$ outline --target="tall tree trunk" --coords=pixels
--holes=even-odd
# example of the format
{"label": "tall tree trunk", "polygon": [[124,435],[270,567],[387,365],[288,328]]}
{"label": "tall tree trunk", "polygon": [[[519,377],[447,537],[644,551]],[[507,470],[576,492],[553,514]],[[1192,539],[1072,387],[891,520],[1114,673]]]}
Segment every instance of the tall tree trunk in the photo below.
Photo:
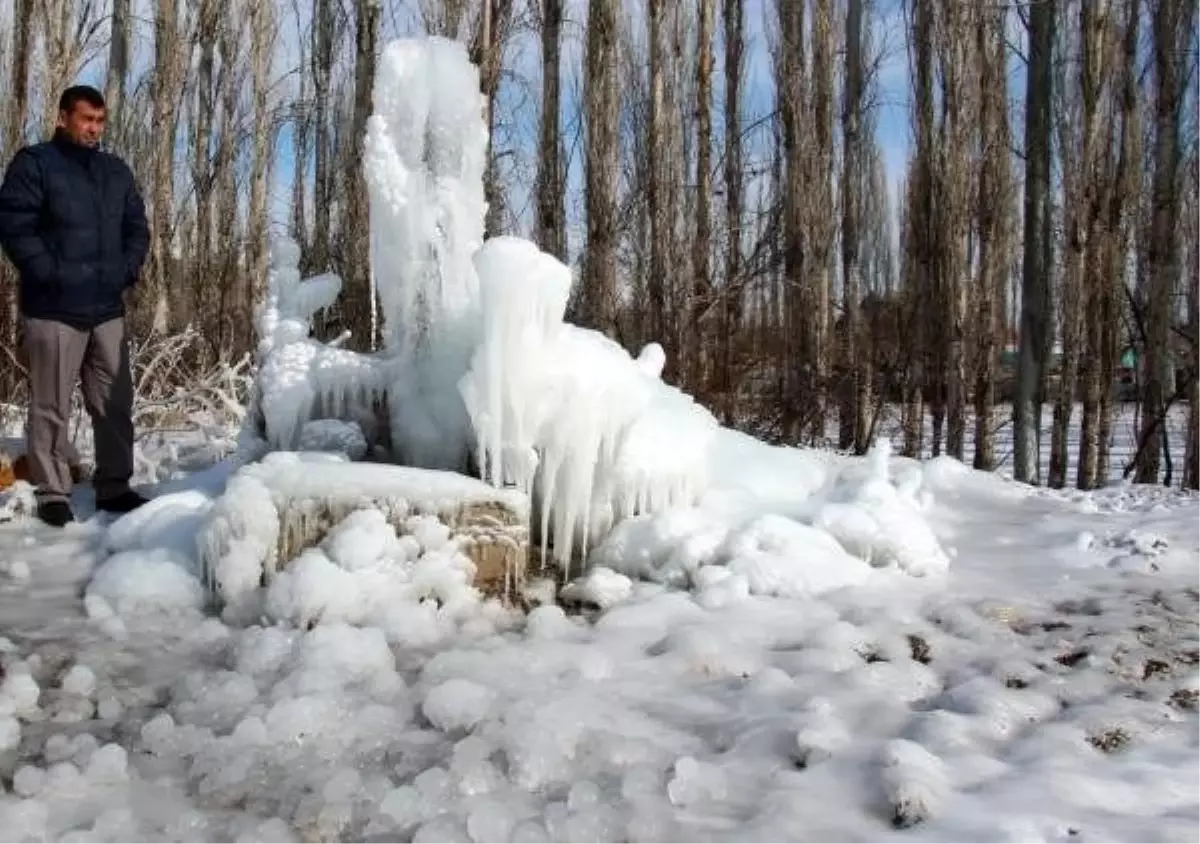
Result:
{"label": "tall tree trunk", "polygon": [[[273,4],[260,2],[253,4],[251,16],[252,33],[251,52],[253,107],[253,143],[251,169],[247,253],[247,317],[251,314],[255,302],[259,301],[265,288],[267,269],[267,220],[268,164],[274,149],[274,134],[269,107],[271,61],[276,23]],[[248,348],[252,341],[251,320],[247,319],[239,343],[239,348]]]}
{"label": "tall tree trunk", "polygon": [[353,110],[345,164],[346,205],[347,209],[344,272],[349,309],[348,325],[366,339],[358,345],[373,350],[379,339],[371,334],[372,288],[370,282],[371,263],[369,229],[368,194],[362,165],[367,122],[371,112],[382,8],[380,0],[356,0],[356,25]]}
{"label": "tall tree trunk", "polygon": [[810,386],[809,438],[812,443],[825,442],[826,404],[830,382],[831,342],[831,314],[830,293],[833,268],[836,213],[833,194],[834,137],[833,130],[835,41],[833,0],[816,0],[813,19],[812,118],[815,129],[814,146],[809,159],[813,167],[808,204],[808,231],[811,255],[807,275],[809,306],[804,309],[809,318],[807,331],[808,349],[806,356],[812,365]]}
{"label": "tall tree trunk", "polygon": [[[205,312],[206,289],[212,282],[209,264],[213,253],[214,228],[213,223],[213,199],[215,187],[214,166],[211,150],[217,94],[214,60],[220,29],[231,25],[227,18],[230,10],[222,7],[216,0],[202,0],[198,9],[198,18],[194,37],[199,49],[195,84],[195,121],[192,134],[192,158],[191,173],[196,213],[196,225],[192,263],[192,312],[197,315]],[[223,73],[233,72],[231,68],[222,68]]]}
{"label": "tall tree trunk", "polygon": [[485,123],[488,129],[484,186],[487,211],[485,222],[485,236],[493,237],[502,233],[506,213],[504,192],[497,164],[495,145],[497,103],[502,69],[503,39],[512,10],[512,0],[482,0],[479,25],[473,59],[480,70],[481,87],[484,97]]}
{"label": "tall tree trunk", "polygon": [[[936,236],[934,166],[934,110],[932,46],[935,0],[913,0],[910,27],[910,42],[914,45],[913,54],[915,83],[914,114],[916,144],[913,177],[909,183],[909,199],[907,216],[908,276],[906,280],[908,321],[913,339],[906,414],[905,454],[915,457],[920,456],[923,448],[924,398],[939,377],[930,348],[934,339],[927,316],[930,297],[938,288],[935,256]],[[934,453],[940,450],[940,402],[934,401]]]}
{"label": "tall tree trunk", "polygon": [[1142,483],[1158,483],[1162,460],[1163,430],[1174,374],[1170,345],[1173,325],[1172,300],[1180,266],[1179,245],[1175,230],[1180,203],[1178,174],[1182,155],[1180,127],[1184,101],[1186,47],[1192,35],[1192,24],[1196,10],[1194,0],[1156,0],[1152,5],[1153,52],[1155,76],[1155,141],[1151,225],[1148,255],[1149,293],[1145,319],[1147,342],[1140,442],[1136,481]]}
{"label": "tall tree trunk", "polygon": [[726,236],[723,317],[720,343],[722,359],[720,383],[724,397],[723,418],[726,425],[732,425],[735,420],[737,385],[734,380],[733,363],[734,338],[740,329],[742,293],[742,154],[740,102],[741,98],[743,39],[743,0],[724,0],[725,124],[725,210]]}
{"label": "tall tree trunk", "polygon": [[967,73],[972,63],[971,9],[963,4],[946,3],[942,5],[939,31],[943,118],[939,162],[938,218],[940,303],[942,336],[941,379],[945,401],[947,453],[958,460],[963,460],[965,444],[966,386],[964,333],[966,277],[969,261],[965,253],[969,230],[970,181],[967,165],[970,155],[970,125],[971,99]]}
{"label": "tall tree trunk", "polygon": [[804,2],[778,3],[780,38],[779,82],[776,87],[782,134],[782,151],[784,174],[782,189],[783,308],[784,312],[782,354],[784,416],[783,435],[787,441],[795,442],[801,437],[801,401],[815,401],[816,396],[803,396],[806,389],[811,390],[814,380],[811,376],[801,377],[802,373],[810,373],[815,362],[810,356],[813,314],[804,310],[802,292],[807,289],[806,269],[805,216],[811,197],[806,195],[805,172],[805,109]]}
{"label": "tall tree trunk", "polygon": [[1104,124],[1094,129],[1093,147],[1084,149],[1091,156],[1085,160],[1080,174],[1083,184],[1084,250],[1079,289],[1084,329],[1080,339],[1086,354],[1081,356],[1079,369],[1082,398],[1081,429],[1076,484],[1079,489],[1092,489],[1098,485],[1099,454],[1101,445],[1101,402],[1104,389],[1105,328],[1103,324],[1106,292],[1112,281],[1107,276],[1110,266],[1106,258],[1112,233],[1107,230],[1105,210],[1111,205],[1111,151],[1114,145],[1113,120],[1102,120],[1110,88],[1114,53],[1112,11],[1104,4],[1086,4],[1080,25],[1089,28],[1085,37],[1083,85],[1086,126],[1092,117]]}
{"label": "tall tree trunk", "polygon": [[561,153],[560,128],[560,49],[563,18],[563,0],[542,0],[542,103],[538,165],[537,199],[538,211],[538,236],[541,248],[563,261],[567,260],[565,208],[564,169]]}
{"label": "tall tree trunk", "polygon": [[646,146],[649,158],[649,178],[646,185],[649,220],[649,233],[651,256],[647,284],[649,297],[649,339],[660,343],[667,349],[669,359],[673,351],[667,338],[666,289],[669,271],[668,262],[676,259],[673,222],[674,198],[670,183],[673,170],[671,157],[676,154],[669,141],[670,131],[667,124],[676,118],[668,104],[671,97],[668,89],[670,72],[664,26],[671,28],[674,15],[668,12],[666,3],[651,2],[648,11],[650,96]]}
{"label": "tall tree trunk", "polygon": [[[5,165],[24,143],[29,104],[28,85],[30,53],[32,44],[31,36],[34,0],[15,0],[12,41],[8,78],[9,95],[7,101],[3,142],[3,161]],[[15,273],[7,262],[0,262],[0,286],[3,290],[3,312],[0,324],[0,344],[15,352],[18,344],[19,311],[17,292],[18,285]],[[11,396],[16,384],[16,367],[5,367],[5,375],[0,380],[0,390]]]}
{"label": "tall tree trunk", "polygon": [[991,471],[995,466],[995,441],[992,413],[994,403],[998,339],[1001,335],[1003,309],[999,303],[1010,262],[1008,228],[1011,215],[1009,162],[1010,150],[1005,61],[1006,10],[999,7],[977,9],[977,51],[979,64],[980,156],[977,204],[979,208],[979,281],[977,285],[977,332],[975,392],[975,445],[973,466],[977,469]]}
{"label": "tall tree trunk", "polygon": [[711,112],[713,0],[698,0],[699,12],[697,39],[697,102],[696,229],[693,253],[693,273],[694,281],[691,299],[689,327],[686,333],[690,339],[688,356],[692,364],[690,381],[693,392],[699,394],[706,381],[706,351],[708,346],[702,321],[712,294],[711,267],[712,242],[711,195],[711,171],[712,125]]}
{"label": "tall tree trunk", "polygon": [[1187,397],[1189,406],[1182,485],[1185,489],[1200,490],[1200,317],[1197,300],[1200,292],[1200,235],[1197,231],[1196,223],[1200,208],[1200,153],[1193,147],[1187,172],[1186,192],[1188,197],[1187,210],[1181,222],[1187,246],[1186,261],[1187,273],[1186,282],[1188,318],[1187,332],[1190,344],[1187,367],[1190,378]]}
{"label": "tall tree trunk", "polygon": [[[110,31],[109,52],[104,95],[108,112],[106,133],[110,139],[120,149],[124,140],[124,102],[127,77],[129,70],[130,14],[130,0],[112,0],[112,10],[110,20]],[[19,4],[30,0],[17,0]]]}
{"label": "tall tree trunk", "polygon": [[330,90],[334,49],[334,17],[333,0],[315,0],[313,25],[312,76],[314,90],[313,109],[314,176],[314,213],[312,250],[306,270],[323,272],[330,269],[330,214],[333,197],[331,164],[333,140],[330,130]]}
{"label": "tall tree trunk", "polygon": [[145,303],[151,309],[150,323],[153,331],[164,334],[169,330],[169,309],[167,297],[174,260],[174,154],[176,142],[179,88],[182,83],[186,54],[182,49],[179,18],[176,0],[158,0],[154,10],[155,58],[152,108],[154,129],[153,180],[151,207],[152,234],[151,265]]}
{"label": "tall tree trunk", "polygon": [[222,21],[218,43],[221,67],[220,80],[220,133],[217,144],[214,171],[215,219],[222,221],[222,238],[213,248],[213,258],[210,262],[212,279],[207,283],[214,288],[213,303],[220,320],[218,349],[231,348],[241,329],[241,320],[236,311],[236,287],[239,282],[238,258],[241,252],[241,237],[237,224],[238,217],[237,152],[240,121],[238,107],[241,85],[241,28],[227,18]]}
{"label": "tall tree trunk", "polygon": [[619,131],[620,101],[618,82],[617,23],[619,4],[616,0],[591,0],[589,6],[586,67],[586,120],[587,124],[586,189],[588,242],[584,270],[585,319],[590,325],[611,336],[616,334],[619,158],[618,135]]}
{"label": "tall tree trunk", "polygon": [[1048,213],[1052,135],[1050,112],[1053,78],[1051,72],[1055,25],[1054,3],[1035,3],[1030,8],[1030,56],[1026,82],[1025,113],[1025,157],[1022,272],[1018,358],[1017,396],[1014,405],[1014,476],[1019,482],[1040,483],[1041,400],[1044,390],[1046,363],[1045,353],[1049,344],[1050,288],[1049,278],[1051,250]]}
{"label": "tall tree trunk", "polygon": [[1119,150],[1107,214],[1106,276],[1103,280],[1101,318],[1103,332],[1101,370],[1102,389],[1099,426],[1099,450],[1096,475],[1098,484],[1107,484],[1110,478],[1114,393],[1118,363],[1122,351],[1121,336],[1128,254],[1137,215],[1140,167],[1142,156],[1140,112],[1138,104],[1139,86],[1138,50],[1141,10],[1140,0],[1126,0],[1122,36],[1121,82],[1118,105],[1120,128]]}
{"label": "tall tree trunk", "polygon": [[845,313],[841,354],[842,401],[839,410],[839,449],[853,448],[856,453],[863,453],[867,445],[869,385],[860,351],[863,331],[861,321],[861,272],[859,263],[861,190],[863,184],[860,129],[863,109],[862,0],[848,0],[845,29],[845,86],[843,116],[843,154],[841,192],[842,216],[841,246]]}

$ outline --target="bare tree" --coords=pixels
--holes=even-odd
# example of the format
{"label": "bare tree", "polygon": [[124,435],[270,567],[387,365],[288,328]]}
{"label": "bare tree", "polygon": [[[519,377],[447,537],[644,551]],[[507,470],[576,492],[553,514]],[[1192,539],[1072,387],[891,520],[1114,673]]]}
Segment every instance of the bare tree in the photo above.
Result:
{"label": "bare tree", "polygon": [[[346,231],[342,272],[346,285],[351,324],[361,327],[369,326],[369,314],[373,292],[370,286],[370,253],[368,196],[362,164],[367,122],[371,112],[371,98],[374,85],[381,12],[380,0],[355,0],[355,52],[353,108],[345,157],[345,174]],[[370,336],[361,344],[365,348],[374,348],[378,338]]]}
{"label": "bare tree", "polygon": [[742,232],[743,174],[740,106],[743,63],[743,0],[723,0],[725,83],[724,139],[725,225],[726,229],[725,270],[720,346],[721,350],[720,383],[724,398],[723,415],[726,425],[733,425],[736,390],[734,381],[732,356],[735,332],[740,328],[742,293]]}
{"label": "bare tree", "polygon": [[1134,226],[1136,222],[1142,153],[1140,112],[1138,106],[1138,84],[1139,74],[1138,51],[1141,16],[1141,0],[1125,0],[1125,14],[1122,31],[1121,81],[1118,107],[1120,130],[1119,146],[1106,215],[1107,250],[1105,257],[1105,277],[1101,281],[1100,333],[1101,337],[1101,381],[1103,385],[1100,396],[1099,451],[1096,472],[1097,484],[1104,484],[1110,476],[1114,387],[1121,348],[1128,257]]}
{"label": "bare tree", "polygon": [[1051,67],[1055,29],[1055,7],[1053,3],[1034,3],[1029,10],[1029,32],[1030,58],[1026,77],[1025,122],[1024,230],[1018,358],[1018,382],[1014,413],[1014,476],[1019,481],[1037,483],[1040,479],[1040,445],[1041,401],[1046,370],[1044,352],[1048,346],[1050,306],[1049,257],[1050,252],[1048,210],[1051,171],[1052,137],[1051,109],[1053,77]]}
{"label": "bare tree", "polygon": [[976,48],[980,72],[978,93],[980,150],[976,204],[978,209],[978,279],[974,289],[976,350],[974,398],[975,410],[975,439],[974,468],[989,471],[995,467],[995,442],[992,409],[994,405],[998,340],[1001,334],[1003,313],[1000,304],[1005,276],[1010,265],[1009,228],[1011,217],[1010,141],[1005,65],[1006,9],[1002,7],[976,9]]}
{"label": "bare tree", "polygon": [[[904,454],[917,458],[922,452],[924,410],[923,400],[930,374],[936,371],[928,346],[931,327],[922,300],[936,289],[935,274],[938,270],[935,258],[936,238],[934,164],[935,151],[933,75],[934,3],[929,0],[910,0],[909,40],[914,91],[912,117],[915,127],[915,147],[908,186],[904,226],[905,254],[906,321],[911,339],[904,414]],[[940,440],[936,433],[933,448],[936,455],[940,449]]]}
{"label": "bare tree", "polygon": [[813,145],[808,155],[809,175],[806,187],[810,193],[806,203],[806,226],[811,260],[806,260],[806,279],[804,313],[807,319],[805,356],[812,368],[806,399],[810,405],[808,430],[811,443],[825,442],[826,396],[830,379],[831,291],[837,218],[833,192],[834,141],[833,126],[836,31],[833,0],[815,0],[812,37],[813,55],[810,92]]}
{"label": "bare tree", "polygon": [[864,369],[860,348],[862,343],[861,308],[862,289],[859,256],[860,239],[859,218],[862,201],[862,141],[860,134],[864,101],[862,41],[863,0],[848,0],[845,27],[845,88],[842,121],[843,125],[843,152],[841,188],[842,220],[841,238],[843,283],[845,310],[842,352],[842,401],[839,410],[839,447],[861,453],[866,449],[868,432],[869,378]]}
{"label": "bare tree", "polygon": [[648,10],[649,65],[650,82],[649,120],[646,127],[649,162],[649,177],[646,184],[649,220],[649,234],[651,257],[647,283],[649,298],[649,336],[667,349],[669,362],[673,359],[675,350],[667,340],[667,284],[670,271],[669,262],[676,258],[674,215],[677,198],[674,181],[674,157],[681,152],[673,147],[670,126],[675,120],[674,109],[675,88],[668,45],[666,39],[678,13],[677,4],[650,2]]}
{"label": "bare tree", "polygon": [[[276,22],[272,3],[254,3],[251,18],[251,49],[253,112],[253,141],[249,209],[247,255],[248,279],[247,304],[251,306],[260,299],[265,286],[267,267],[267,186],[268,164],[274,150],[274,128],[271,124],[269,95],[271,62]],[[247,348],[252,341],[253,333],[247,330],[240,338],[240,347]]]}
{"label": "bare tree", "polygon": [[[1084,103],[1085,126],[1091,127],[1089,120],[1101,120],[1104,127],[1095,127],[1094,147],[1085,147],[1086,158],[1080,173],[1082,195],[1086,203],[1082,212],[1082,237],[1072,241],[1068,250],[1070,260],[1077,263],[1078,280],[1075,294],[1078,298],[1083,326],[1080,338],[1085,350],[1079,361],[1079,377],[1083,401],[1080,443],[1077,467],[1077,486],[1084,490],[1096,486],[1099,465],[1101,396],[1112,384],[1104,384],[1105,332],[1103,316],[1111,280],[1106,277],[1110,267],[1105,260],[1112,232],[1108,231],[1106,211],[1111,205],[1112,150],[1114,146],[1113,119],[1105,119],[1115,73],[1116,45],[1115,10],[1102,4],[1083,4],[1085,16],[1090,8],[1095,8],[1095,17],[1081,17],[1081,25],[1093,28],[1084,38],[1083,72],[1081,78]],[[1083,251],[1082,261],[1074,252]]]}
{"label": "bare tree", "polygon": [[794,441],[802,435],[799,411],[802,394],[816,383],[811,374],[815,367],[812,338],[814,315],[803,306],[812,299],[801,296],[808,289],[806,243],[806,211],[813,197],[806,190],[806,161],[807,147],[806,102],[807,98],[804,45],[804,2],[778,2],[780,38],[779,79],[776,87],[782,134],[782,157],[785,182],[782,186],[782,231],[784,302],[784,341],[781,345],[783,370],[784,436]]}
{"label": "bare tree", "polygon": [[1157,483],[1161,469],[1165,420],[1174,374],[1170,343],[1173,325],[1172,299],[1180,267],[1179,243],[1174,231],[1180,208],[1179,172],[1182,156],[1180,125],[1186,84],[1185,61],[1196,9],[1192,0],[1153,0],[1151,4],[1153,41],[1155,127],[1151,222],[1148,255],[1148,307],[1145,315],[1146,347],[1140,440],[1136,478],[1138,483]]}
{"label": "bare tree", "polygon": [[[112,0],[112,8],[109,27],[109,53],[105,89],[105,98],[108,112],[107,129],[108,136],[119,144],[123,137],[124,108],[125,92],[129,70],[130,32],[130,0]],[[28,2],[28,0],[18,0],[18,2]]]}
{"label": "bare tree", "polygon": [[1185,284],[1188,316],[1187,337],[1191,352],[1187,364],[1189,374],[1188,393],[1188,423],[1185,448],[1183,487],[1189,489],[1200,489],[1200,315],[1197,301],[1200,296],[1200,234],[1197,230],[1197,221],[1200,217],[1200,154],[1193,143],[1187,168],[1185,187],[1185,213],[1181,215],[1180,226],[1186,246],[1185,263],[1187,270]]}
{"label": "bare tree", "polygon": [[706,335],[703,319],[712,295],[711,263],[712,245],[711,172],[712,128],[711,103],[712,55],[713,0],[698,0],[699,7],[697,41],[696,91],[697,137],[696,172],[696,223],[692,270],[694,279],[690,312],[690,324],[687,334],[691,339],[688,355],[692,363],[690,382],[693,392],[700,392],[706,380]]}
{"label": "bare tree", "polygon": [[312,48],[313,118],[314,176],[313,205],[314,209],[313,238],[310,255],[305,263],[308,270],[325,271],[330,268],[331,209],[333,197],[333,184],[331,162],[333,156],[332,139],[329,126],[330,116],[330,92],[334,54],[335,33],[333,0],[316,0],[313,7]]}
{"label": "bare tree", "polygon": [[57,120],[59,93],[73,81],[92,47],[101,23],[99,4],[96,0],[35,0],[38,5],[42,39],[44,65],[41,76],[44,87],[43,114],[43,130],[47,137],[52,133]]}
{"label": "bare tree", "polygon": [[[10,93],[6,109],[3,153],[6,164],[23,144],[29,108],[29,67],[32,42],[31,34],[35,0],[16,0],[12,33],[12,48],[9,65],[8,82]],[[0,324],[0,344],[15,351],[19,324],[16,275],[7,263],[0,266],[0,284],[4,289],[3,320]],[[16,379],[15,367],[5,367],[6,377],[0,381],[0,389],[11,395]]]}
{"label": "bare tree", "polygon": [[567,257],[564,170],[560,129],[560,51],[563,20],[563,0],[543,0],[541,28],[542,58],[542,104],[540,128],[537,193],[538,213],[538,238],[542,248],[564,261]]}
{"label": "bare tree", "polygon": [[152,110],[154,131],[153,160],[153,181],[151,193],[151,240],[149,284],[143,292],[145,305],[149,308],[152,330],[165,334],[169,326],[167,291],[173,262],[175,194],[174,189],[174,155],[178,125],[178,107],[187,54],[182,48],[181,21],[176,0],[157,0],[154,19],[155,55]]}
{"label": "bare tree", "polygon": [[586,65],[587,154],[586,159],[587,228],[588,236],[583,285],[585,320],[600,330],[611,335],[616,333],[619,149],[618,142],[620,101],[618,81],[617,26],[619,3],[615,0],[592,0],[589,4]]}

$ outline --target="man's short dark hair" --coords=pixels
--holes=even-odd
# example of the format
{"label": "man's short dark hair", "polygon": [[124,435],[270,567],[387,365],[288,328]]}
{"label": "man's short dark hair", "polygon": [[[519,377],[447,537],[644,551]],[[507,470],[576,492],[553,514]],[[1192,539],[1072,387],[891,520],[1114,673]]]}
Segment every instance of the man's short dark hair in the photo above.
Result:
{"label": "man's short dark hair", "polygon": [[94,108],[102,109],[106,107],[103,95],[95,87],[84,85],[77,85],[64,90],[60,97],[59,106],[60,112],[66,112],[70,113],[78,102],[83,101]]}

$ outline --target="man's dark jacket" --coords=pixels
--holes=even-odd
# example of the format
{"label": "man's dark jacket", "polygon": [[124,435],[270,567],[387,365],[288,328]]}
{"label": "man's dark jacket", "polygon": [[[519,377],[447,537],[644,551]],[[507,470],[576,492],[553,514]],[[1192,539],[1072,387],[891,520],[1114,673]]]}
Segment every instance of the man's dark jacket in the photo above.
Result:
{"label": "man's dark jacket", "polygon": [[104,151],[77,145],[60,132],[51,141],[26,147],[16,152],[0,189],[0,245],[20,274],[20,311],[29,318],[57,320],[81,327],[91,327],[124,314],[123,291],[136,282],[150,242],[143,202],[130,169],[121,159]]}

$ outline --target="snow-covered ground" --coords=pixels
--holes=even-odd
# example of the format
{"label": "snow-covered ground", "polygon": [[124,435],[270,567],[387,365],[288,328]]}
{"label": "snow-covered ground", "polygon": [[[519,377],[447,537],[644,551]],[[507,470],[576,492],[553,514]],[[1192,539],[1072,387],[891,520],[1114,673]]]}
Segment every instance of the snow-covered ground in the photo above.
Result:
{"label": "snow-covered ground", "polygon": [[[18,840],[357,840],[586,841],[862,839],[1021,840],[1196,839],[1198,832],[1198,500],[1193,494],[1118,485],[1092,495],[1031,489],[945,461],[892,460],[885,446],[863,458],[769,446],[722,427],[689,397],[661,381],[662,351],[652,344],[637,355],[562,320],[572,274],[530,243],[507,237],[482,243],[485,130],[477,106],[479,80],[461,43],[426,38],[387,45],[377,78],[366,158],[385,353],[369,357],[311,339],[309,318],[338,294],[336,278],[300,279],[295,248],[277,242],[259,327],[258,387],[239,443],[217,425],[141,440],[137,467],[156,500],[118,521],[94,514],[86,484],[74,496],[81,522],[54,532],[29,517],[29,487],[18,487],[0,503],[0,837]],[[472,564],[435,510],[409,506],[422,496],[501,495],[479,481],[425,473],[472,464],[552,541],[538,556],[572,575],[559,595],[534,582],[528,614],[484,598],[470,583]],[[264,454],[265,450],[334,450],[361,455],[379,447],[408,469],[356,468],[341,455]],[[279,539],[319,520],[321,542],[278,561]],[[299,514],[283,499],[300,489]]]}
{"label": "snow-covered ground", "polygon": [[[75,497],[84,522],[56,533],[20,517],[0,527],[0,609],[4,678],[0,690],[0,836],[7,840],[837,840],[1195,840],[1198,834],[1197,601],[1197,498],[1158,489],[1119,487],[1092,494],[1032,491],[947,461],[891,463],[897,486],[920,485],[921,515],[952,558],[945,574],[867,567],[841,585],[806,581],[807,574],[859,564],[806,524],[795,503],[814,498],[813,480],[833,463],[819,452],[772,452],[770,478],[795,478],[794,500],[779,486],[770,511],[736,521],[721,502],[621,528],[593,559],[660,579],[656,584],[599,568],[572,590],[585,609],[577,616],[546,605],[525,617],[476,602],[421,617],[415,604],[407,632],[337,623],[232,627],[205,613],[187,565],[186,533],[227,478],[222,465],[165,483],[159,507],[115,525],[90,513],[86,486]],[[746,443],[730,460],[761,494],[768,471]],[[175,443],[146,462],[181,460],[188,444]],[[868,460],[840,466],[844,478],[872,475]]]}

